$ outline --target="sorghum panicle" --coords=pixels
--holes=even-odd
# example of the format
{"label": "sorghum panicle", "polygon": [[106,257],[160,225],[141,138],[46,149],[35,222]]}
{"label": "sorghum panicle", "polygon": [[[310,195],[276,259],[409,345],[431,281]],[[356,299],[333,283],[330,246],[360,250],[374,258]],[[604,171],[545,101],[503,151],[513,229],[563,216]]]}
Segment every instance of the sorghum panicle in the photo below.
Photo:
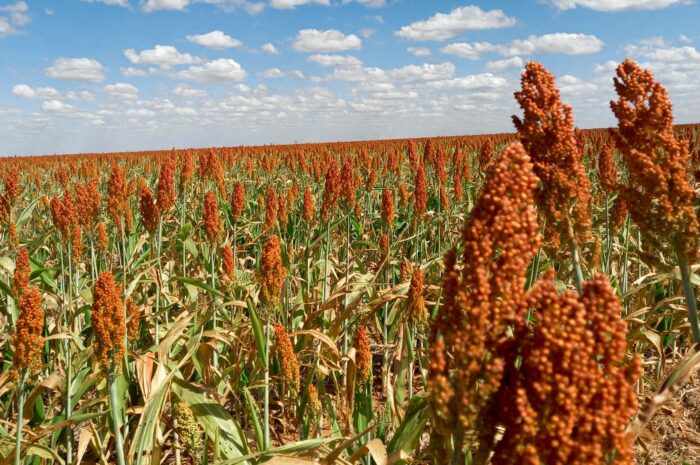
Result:
{"label": "sorghum panicle", "polygon": [[394,199],[392,191],[387,187],[385,187],[382,197],[382,211],[381,209],[382,220],[390,231],[393,227],[395,218]]}
{"label": "sorghum panicle", "polygon": [[42,308],[42,296],[38,288],[34,286],[27,286],[23,291],[18,302],[18,316],[15,333],[13,337],[13,342],[15,350],[13,361],[18,375],[26,371],[37,371],[41,366],[41,355],[43,348],[44,312]]}
{"label": "sorghum panicle", "polygon": [[355,360],[357,371],[358,380],[362,383],[371,381],[372,377],[372,356],[370,347],[370,343],[367,331],[365,325],[359,325],[356,331],[354,339],[355,355]]}
{"label": "sorghum panicle", "polygon": [[455,252],[449,253],[445,261],[443,300],[436,319],[431,326],[430,345],[431,364],[430,372],[435,414],[433,421],[436,454],[442,463],[447,463],[449,438],[458,428],[468,432],[499,387],[504,368],[503,342],[516,315],[516,309],[524,294],[526,270],[537,250],[539,238],[534,198],[537,182],[532,163],[519,142],[507,147],[498,159],[492,162],[484,186],[463,230],[462,241],[464,248],[461,271],[457,266]]}
{"label": "sorghum panicle", "polygon": [[[514,94],[524,113],[523,119],[513,115],[513,120],[521,141],[534,165],[534,171],[540,182],[536,196],[538,208],[546,218],[546,227],[559,232],[561,236],[582,244],[587,241],[591,223],[591,208],[590,183],[582,163],[582,155],[578,148],[574,131],[574,121],[571,107],[562,103],[553,75],[540,63],[529,62],[521,78],[522,90]],[[569,228],[573,229],[575,237],[570,237]]]}
{"label": "sorghum panicle", "polygon": [[291,340],[284,327],[280,324],[275,324],[274,327],[276,343],[276,351],[282,373],[283,380],[294,397],[298,394],[300,385],[300,375],[298,362]]}
{"label": "sorghum panicle", "polygon": [[614,83],[619,99],[609,104],[618,120],[618,127],[615,138],[628,172],[628,181],[621,189],[631,217],[638,226],[646,239],[647,245],[667,254],[672,250],[687,262],[692,262],[697,258],[700,245],[700,226],[695,205],[696,193],[691,183],[687,167],[689,156],[687,145],[679,143],[674,137],[672,106],[666,89],[655,81],[651,72],[642,68],[630,58],[619,65]]}
{"label": "sorghum panicle", "polygon": [[218,240],[223,231],[223,223],[219,215],[218,208],[218,200],[217,195],[214,191],[210,190],[205,195],[204,203],[202,209],[202,219],[204,228],[206,235],[210,242],[214,243]]}
{"label": "sorghum panicle", "polygon": [[112,272],[101,272],[94,286],[93,294],[92,315],[93,342],[95,356],[102,369],[108,373],[119,372],[121,365],[121,360],[125,351],[124,340],[126,330],[124,306],[121,299],[119,290],[115,282]]}
{"label": "sorghum panicle", "polygon": [[286,270],[282,262],[281,249],[279,238],[272,234],[267,240],[264,246],[262,255],[260,271],[260,282],[261,286],[260,297],[262,302],[271,306],[278,302],[281,294],[282,286],[286,277]]}

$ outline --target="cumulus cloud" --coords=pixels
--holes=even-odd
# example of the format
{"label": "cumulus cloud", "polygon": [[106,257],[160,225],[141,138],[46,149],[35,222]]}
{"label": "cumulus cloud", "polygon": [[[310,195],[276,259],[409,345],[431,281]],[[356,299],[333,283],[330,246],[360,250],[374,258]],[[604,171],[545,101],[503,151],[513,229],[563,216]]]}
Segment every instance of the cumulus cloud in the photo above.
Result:
{"label": "cumulus cloud", "polygon": [[357,58],[353,56],[345,55],[317,54],[315,54],[308,57],[307,61],[313,62],[323,67],[342,66],[347,66],[351,65],[358,66],[362,64],[362,61]]}
{"label": "cumulus cloud", "polygon": [[282,78],[289,77],[299,79],[304,79],[304,73],[298,70],[287,71],[283,71],[275,67],[276,68],[271,68],[259,73],[259,76],[268,79]]}
{"label": "cumulus cloud", "polygon": [[553,33],[540,36],[532,35],[525,39],[517,39],[505,44],[495,44],[488,42],[460,43],[453,43],[441,48],[442,53],[459,56],[470,59],[478,59],[485,53],[497,53],[504,56],[530,55],[536,53],[578,55],[597,53],[603,48],[604,42],[595,36],[591,35],[570,33]]}
{"label": "cumulus cloud", "polygon": [[127,100],[137,99],[138,95],[138,88],[130,84],[126,83],[116,83],[104,86],[103,89],[111,96],[115,98]]}
{"label": "cumulus cloud", "polygon": [[386,0],[343,0],[342,4],[346,4],[354,2],[371,8],[381,8],[386,6],[387,4]]}
{"label": "cumulus cloud", "polygon": [[61,57],[53,61],[52,66],[46,69],[46,75],[56,79],[83,81],[98,82],[104,80],[104,69],[101,63],[95,59],[85,58],[65,58]]}
{"label": "cumulus cloud", "polygon": [[191,0],[147,0],[145,4],[143,4],[143,10],[147,12],[151,12],[161,10],[184,10],[189,4]]}
{"label": "cumulus cloud", "polygon": [[173,93],[182,97],[188,98],[203,97],[208,95],[206,91],[199,89],[193,88],[189,86],[184,84],[179,84],[173,91]]}
{"label": "cumulus cloud", "polygon": [[82,0],[91,3],[102,3],[107,5],[123,7],[130,7],[129,0]]}
{"label": "cumulus cloud", "polygon": [[279,54],[279,52],[277,48],[271,43],[266,43],[261,46],[261,50],[266,53],[268,54],[275,55]]}
{"label": "cumulus cloud", "polygon": [[582,7],[600,11],[609,12],[632,10],[650,10],[666,8],[675,5],[692,3],[688,0],[549,0],[555,7],[562,10],[572,9],[578,7]]}
{"label": "cumulus cloud", "polygon": [[429,48],[425,47],[408,47],[407,49],[409,53],[413,54],[414,56],[421,57],[429,56],[431,55],[431,51]]}
{"label": "cumulus cloud", "polygon": [[215,30],[206,34],[194,35],[187,35],[186,37],[188,41],[192,42],[205,47],[215,49],[222,49],[238,47],[242,45],[241,41],[233,38],[220,30]]}
{"label": "cumulus cloud", "polygon": [[669,62],[700,61],[700,53],[695,47],[687,45],[678,47],[670,45],[663,38],[653,38],[651,39],[643,40],[636,44],[631,44],[625,47],[626,52],[633,57],[642,57],[656,61]]}
{"label": "cumulus cloud", "polygon": [[165,69],[169,69],[176,65],[192,64],[200,62],[202,60],[187,53],[180,53],[175,47],[167,45],[157,45],[152,49],[148,49],[137,53],[134,49],[126,49],[123,54],[134,64],[152,64],[157,65]]}
{"label": "cumulus cloud", "polygon": [[17,84],[12,88],[12,92],[15,96],[23,98],[34,99],[53,99],[58,98],[60,94],[55,88],[49,87],[41,87],[33,88],[25,84]]}
{"label": "cumulus cloud", "polygon": [[455,89],[468,90],[484,88],[495,88],[504,87],[507,83],[505,78],[489,73],[481,73],[483,74],[478,74],[455,78],[448,80],[440,80],[429,83],[428,85],[436,89]]}
{"label": "cumulus cloud", "polygon": [[214,82],[241,81],[245,79],[247,75],[246,71],[243,69],[239,63],[232,59],[223,59],[212,60],[201,65],[190,66],[188,69],[178,72],[177,76],[183,79],[192,80],[202,82]]}
{"label": "cumulus cloud", "polygon": [[313,53],[317,53],[334,52],[348,50],[360,50],[362,47],[362,41],[357,35],[353,34],[346,35],[339,31],[331,29],[322,31],[314,29],[304,29],[299,31],[297,36],[293,44],[293,48],[297,51]]}
{"label": "cumulus cloud", "polygon": [[28,13],[29,8],[27,3],[24,1],[19,1],[8,5],[0,6],[0,37],[21,32],[18,28],[31,22],[31,18]]}
{"label": "cumulus cloud", "polygon": [[517,23],[515,19],[507,16],[502,10],[483,11],[479,6],[466,6],[452,10],[450,13],[438,13],[424,21],[417,21],[401,28],[395,34],[400,37],[416,41],[443,41],[467,31],[510,27]]}
{"label": "cumulus cloud", "polygon": [[271,0],[269,5],[273,8],[278,9],[292,9],[301,6],[311,4],[315,4],[327,6],[331,5],[330,0]]}
{"label": "cumulus cloud", "polygon": [[500,60],[493,61],[489,61],[486,65],[486,69],[490,71],[501,71],[505,69],[512,68],[522,68],[524,65],[522,58],[518,56],[514,57]]}

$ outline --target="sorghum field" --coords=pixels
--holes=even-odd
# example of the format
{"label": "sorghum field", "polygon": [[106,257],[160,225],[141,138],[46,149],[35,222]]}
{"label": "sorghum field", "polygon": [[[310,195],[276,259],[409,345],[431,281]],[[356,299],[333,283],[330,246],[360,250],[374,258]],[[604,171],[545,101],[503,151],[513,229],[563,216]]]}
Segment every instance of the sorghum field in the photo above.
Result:
{"label": "sorghum field", "polygon": [[577,131],[572,109],[561,101],[553,76],[540,63],[527,64],[516,99],[522,109],[513,134],[305,145],[225,148],[0,159],[2,175],[0,265],[1,308],[0,463],[195,464],[569,464],[698,463],[700,420],[697,409],[700,330],[695,293],[700,242],[698,178],[700,140],[696,126],[673,126],[672,106],[662,83],[630,59],[618,66],[614,84],[618,99],[610,103],[618,128]]}

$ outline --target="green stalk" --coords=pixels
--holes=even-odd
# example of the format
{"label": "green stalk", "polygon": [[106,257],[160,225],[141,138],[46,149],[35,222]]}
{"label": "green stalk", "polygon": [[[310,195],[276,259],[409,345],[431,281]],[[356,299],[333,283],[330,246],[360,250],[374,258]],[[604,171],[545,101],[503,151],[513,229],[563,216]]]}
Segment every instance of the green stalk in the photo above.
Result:
{"label": "green stalk", "polygon": [[[181,230],[184,228],[186,215],[185,216],[186,198],[186,188],[187,187],[183,186],[183,197],[181,211]],[[187,269],[185,241],[187,239],[183,237],[182,240],[182,270],[183,276],[187,276],[186,267]]]}
{"label": "green stalk", "polygon": [[108,386],[109,394],[110,412],[112,423],[113,433],[115,437],[115,449],[117,461],[117,465],[126,465],[123,447],[123,441],[120,429],[120,423],[117,408],[118,403],[117,400],[116,376],[113,372],[108,375]]}
{"label": "green stalk", "polygon": [[[630,218],[628,215],[625,221],[624,255],[623,264],[623,273],[621,286],[622,294],[624,295],[628,288],[628,279],[629,257],[629,234],[631,226]],[[627,302],[624,302],[625,309],[627,309]]]}
{"label": "green stalk", "polygon": [[607,238],[605,266],[604,270],[605,274],[609,274],[610,270],[610,266],[612,251],[612,236],[610,233],[610,221],[609,194],[606,194],[605,210],[606,216],[606,238]]}
{"label": "green stalk", "polygon": [[[350,264],[350,233],[351,213],[348,213],[347,219],[346,230],[346,253],[345,282],[346,292],[344,296],[344,309],[347,310],[348,304],[348,294],[350,290],[349,286]],[[348,335],[349,325],[347,319],[344,323],[343,340],[343,349],[342,354],[345,355],[348,349]]]}
{"label": "green stalk", "polygon": [[97,278],[97,262],[95,253],[94,240],[94,235],[92,231],[90,231],[89,236],[90,241],[91,259],[91,276],[94,284]]}
{"label": "green stalk", "polygon": [[573,227],[570,220],[568,226],[569,244],[571,249],[573,266],[574,270],[574,274],[576,286],[579,295],[583,295],[583,285],[584,279],[580,261],[579,249],[574,236]]}
{"label": "green stalk", "polygon": [[690,277],[690,268],[685,259],[680,256],[678,258],[678,262],[681,273],[683,288],[688,310],[688,315],[691,327],[691,330],[694,343],[700,342],[700,327],[698,319],[697,304],[694,289]]}
{"label": "green stalk", "polygon": [[23,425],[23,413],[25,397],[24,388],[24,376],[23,374],[18,384],[18,393],[17,406],[18,410],[17,417],[17,425],[15,437],[15,448],[14,465],[18,465],[22,464],[21,455],[22,429]]}
{"label": "green stalk", "polygon": [[[211,285],[212,289],[216,289],[216,285],[215,262],[215,253],[216,247],[212,242],[212,249],[210,258],[211,280]],[[216,299],[215,295],[212,295],[212,300],[214,311],[212,317],[212,328],[215,330],[217,326],[216,305]],[[212,360],[214,368],[218,367],[218,354],[215,349],[212,354]]]}
{"label": "green stalk", "polygon": [[266,451],[270,446],[270,418],[269,403],[270,387],[269,383],[270,374],[269,367],[270,323],[268,318],[265,330],[265,357],[264,362],[265,366],[264,379],[264,447]]}

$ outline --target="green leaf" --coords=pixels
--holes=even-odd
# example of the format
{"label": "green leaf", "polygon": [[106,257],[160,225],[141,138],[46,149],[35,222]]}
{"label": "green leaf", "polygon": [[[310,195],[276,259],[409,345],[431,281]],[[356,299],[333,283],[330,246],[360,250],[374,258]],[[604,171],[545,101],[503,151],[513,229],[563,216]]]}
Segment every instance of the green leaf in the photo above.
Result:
{"label": "green leaf", "polygon": [[248,454],[248,448],[243,432],[232,416],[216,401],[211,399],[201,390],[180,378],[175,378],[172,384],[173,391],[178,398],[188,404],[195,416],[202,426],[209,439],[214,442],[219,434],[219,450],[226,459],[235,459]]}

